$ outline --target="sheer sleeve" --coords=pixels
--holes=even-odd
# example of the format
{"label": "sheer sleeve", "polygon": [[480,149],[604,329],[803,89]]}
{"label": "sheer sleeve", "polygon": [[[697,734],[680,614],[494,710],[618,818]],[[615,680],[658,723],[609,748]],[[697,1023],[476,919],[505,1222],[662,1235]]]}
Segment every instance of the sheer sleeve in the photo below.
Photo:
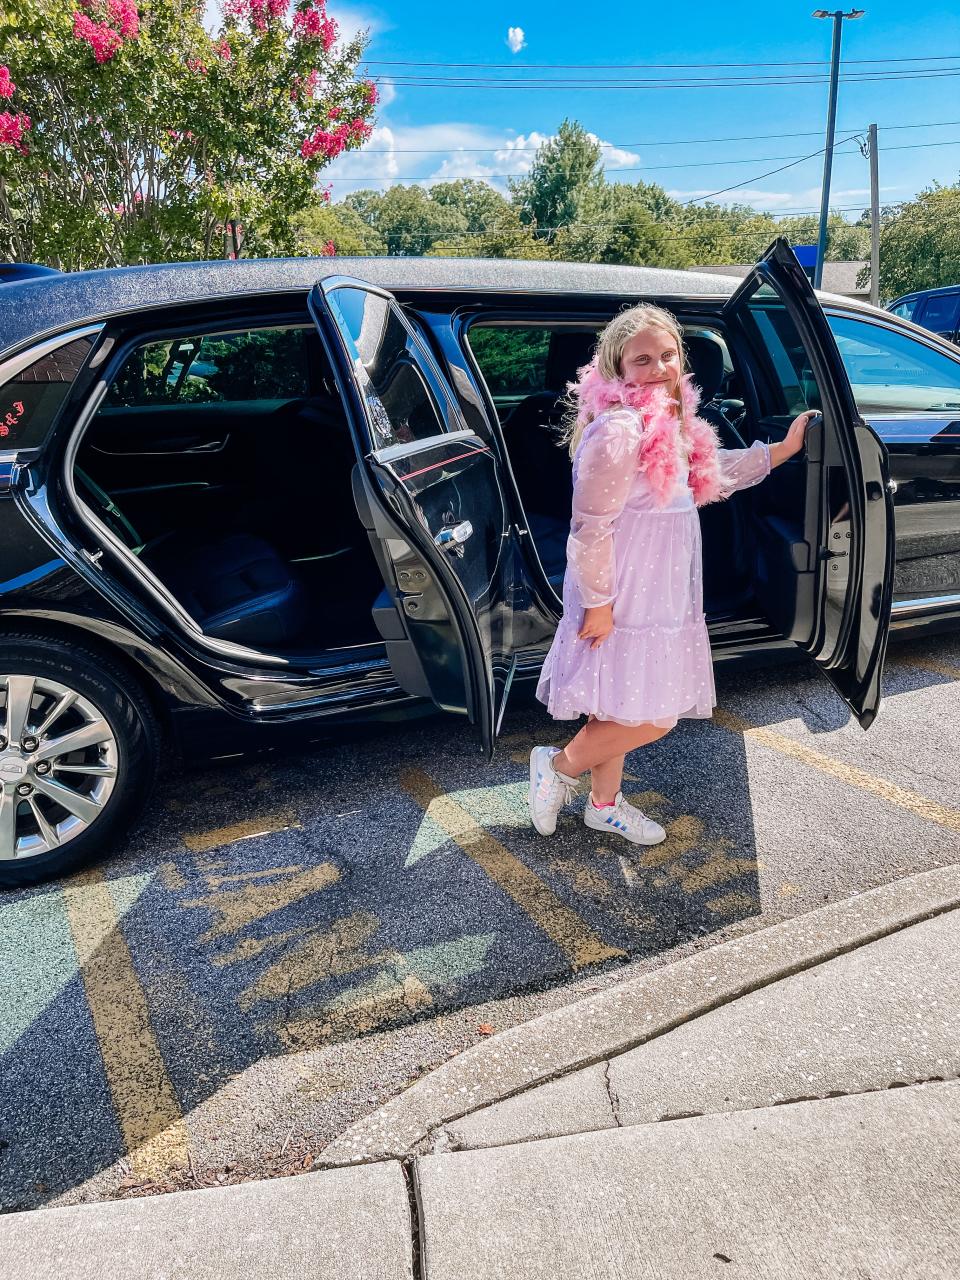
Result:
{"label": "sheer sleeve", "polygon": [[572,574],[585,607],[590,608],[612,603],[616,592],[616,568],[614,555],[613,530],[627,499],[636,473],[641,431],[641,416],[635,410],[617,409],[600,414],[587,428],[578,454],[574,487],[571,529],[567,544],[567,571]]}
{"label": "sheer sleeve", "polygon": [[765,442],[756,439],[750,447],[742,449],[718,449],[718,455],[723,483],[723,496],[728,497],[734,492],[756,485],[769,474],[771,467],[769,447]]}

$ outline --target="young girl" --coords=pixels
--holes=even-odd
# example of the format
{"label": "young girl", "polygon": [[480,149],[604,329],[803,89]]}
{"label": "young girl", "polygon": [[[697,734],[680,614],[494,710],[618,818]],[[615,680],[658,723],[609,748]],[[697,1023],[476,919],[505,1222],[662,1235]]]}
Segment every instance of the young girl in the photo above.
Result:
{"label": "young girl", "polygon": [[634,844],[653,845],[665,839],[665,830],[623,799],[621,788],[625,753],[663,738],[681,717],[709,718],[716,703],[710,644],[703,611],[701,537],[697,507],[757,483],[802,448],[812,410],[796,417],[782,442],[769,445],[759,440],[746,449],[721,449],[714,427],[695,415],[701,396],[684,364],[682,333],[674,315],[645,302],[620,312],[601,332],[592,360],[567,387],[574,418],[567,434],[573,462],[573,508],[563,598],[563,614],[536,691],[555,719],[568,721],[586,713],[588,721],[565,747],[535,746],[531,752],[529,803],[532,822],[541,835],[553,835],[560,809],[573,798],[579,776],[589,769],[592,789],[584,811],[586,827],[616,833]]}

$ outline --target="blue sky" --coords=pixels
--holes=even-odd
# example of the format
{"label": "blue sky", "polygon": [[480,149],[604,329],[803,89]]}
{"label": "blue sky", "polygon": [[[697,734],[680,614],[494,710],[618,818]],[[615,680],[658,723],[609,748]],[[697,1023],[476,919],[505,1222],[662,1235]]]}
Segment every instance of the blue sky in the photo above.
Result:
{"label": "blue sky", "polygon": [[[394,4],[340,5],[330,0],[329,10],[346,34],[367,27],[371,35],[361,67],[379,81],[382,94],[375,131],[362,151],[342,156],[322,172],[322,180],[333,180],[334,201],[351,190],[433,178],[483,177],[505,192],[504,175],[525,173],[539,143],[553,134],[565,116],[577,120],[604,145],[608,180],[657,181],[679,200],[696,200],[738,182],[746,185],[714,199],[719,203],[740,200],[770,212],[812,210],[819,206],[822,155],[765,178],[761,175],[823,146],[827,93],[826,83],[747,87],[693,87],[704,75],[824,75],[827,66],[719,68],[718,63],[828,62],[832,22],[812,18],[813,4],[727,3],[578,5],[533,0],[493,0],[480,5],[417,0]],[[843,23],[844,72],[863,75],[894,71],[910,78],[840,83],[837,140],[876,122],[880,127],[879,176],[882,202],[909,199],[935,179],[950,185],[960,179],[960,10],[948,4],[907,5],[893,0],[865,1],[865,17]],[[853,142],[835,151],[830,204],[853,219],[868,202],[869,165]],[[586,80],[585,87],[419,86],[403,83],[403,76],[518,78],[522,76]],[[675,77],[677,88],[629,89],[608,83],[624,78]],[[502,69],[390,66],[399,62],[502,63]],[[919,69],[957,71],[957,75],[924,78]],[[558,70],[557,64],[586,64],[581,70]],[[647,69],[616,70],[626,64],[644,64]]]}

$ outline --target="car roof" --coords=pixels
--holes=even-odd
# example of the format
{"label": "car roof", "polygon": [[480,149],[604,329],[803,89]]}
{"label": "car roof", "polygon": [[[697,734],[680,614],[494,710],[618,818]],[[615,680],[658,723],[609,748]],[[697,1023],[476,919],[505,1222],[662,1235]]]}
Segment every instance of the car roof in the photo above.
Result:
{"label": "car roof", "polygon": [[355,276],[389,290],[518,293],[577,293],[603,295],[710,296],[723,299],[731,294],[740,282],[736,278],[675,269],[512,259],[409,257],[395,255],[224,260],[159,264],[49,275],[1,284],[0,354],[22,347],[29,341],[114,315],[195,301],[225,299],[239,295],[305,292],[318,280],[338,275]]}
{"label": "car roof", "polygon": [[953,293],[960,291],[960,283],[950,285],[933,287],[926,289],[913,291],[899,296],[892,300],[888,305],[891,307],[904,301]]}

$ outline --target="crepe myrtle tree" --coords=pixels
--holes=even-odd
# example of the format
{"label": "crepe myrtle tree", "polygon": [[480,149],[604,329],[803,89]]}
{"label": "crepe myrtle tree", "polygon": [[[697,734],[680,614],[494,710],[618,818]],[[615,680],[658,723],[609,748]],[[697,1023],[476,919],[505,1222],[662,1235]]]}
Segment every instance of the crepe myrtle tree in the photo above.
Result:
{"label": "crepe myrtle tree", "polygon": [[[39,261],[66,269],[255,254],[272,255],[296,249],[290,218],[316,199],[329,200],[329,190],[317,183],[322,169],[340,153],[360,148],[370,135],[378,93],[375,83],[356,75],[367,33],[344,43],[322,0],[226,0],[217,32],[204,29],[202,5],[175,0],[20,0],[0,10],[0,253],[6,260]],[[331,240],[320,251],[336,252]]]}

